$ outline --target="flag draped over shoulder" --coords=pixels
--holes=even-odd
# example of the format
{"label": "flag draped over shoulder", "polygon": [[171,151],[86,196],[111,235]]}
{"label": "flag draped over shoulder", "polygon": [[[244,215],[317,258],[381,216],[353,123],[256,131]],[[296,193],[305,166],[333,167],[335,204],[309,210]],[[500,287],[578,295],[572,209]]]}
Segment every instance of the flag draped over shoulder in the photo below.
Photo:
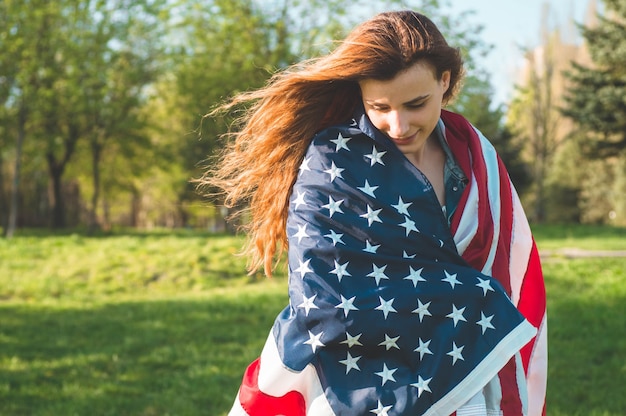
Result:
{"label": "flag draped over shoulder", "polygon": [[[524,214],[504,168],[487,141],[462,117],[443,111],[446,139],[470,181],[449,226],[430,183],[387,138],[372,127],[363,113],[351,123],[324,130],[314,138],[303,161],[292,194],[287,224],[290,303],[276,319],[259,359],[248,368],[230,415],[451,415],[489,384],[494,386],[503,415],[541,414],[545,392],[545,296],[537,253]],[[528,381],[530,399],[525,401],[525,383],[519,377],[522,366]]]}

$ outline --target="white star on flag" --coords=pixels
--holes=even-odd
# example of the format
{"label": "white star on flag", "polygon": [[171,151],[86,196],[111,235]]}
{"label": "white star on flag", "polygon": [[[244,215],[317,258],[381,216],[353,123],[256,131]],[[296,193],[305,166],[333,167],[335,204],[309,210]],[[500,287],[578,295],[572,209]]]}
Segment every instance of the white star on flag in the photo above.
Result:
{"label": "white star on flag", "polygon": [[322,208],[327,208],[329,211],[329,217],[333,218],[332,217],[335,212],[343,213],[343,211],[340,206],[343,202],[344,201],[343,199],[336,201],[333,200],[332,196],[329,195],[329,203],[325,205],[322,206]]}
{"label": "white star on flag", "polygon": [[410,255],[405,251],[403,249],[403,258],[408,259],[412,259],[416,257],[416,254]]}
{"label": "white star on flag", "polygon": [[297,192],[297,196],[292,202],[294,205],[295,203],[295,209],[297,210],[300,206],[301,205],[307,205],[304,199],[305,196],[307,192],[306,191],[302,192],[301,193],[298,189]]}
{"label": "white star on flag", "polygon": [[464,348],[464,346],[457,347],[455,342],[453,342],[453,349],[449,352],[446,354],[449,355],[453,358],[453,366],[456,362],[456,361],[460,359],[460,360],[464,361],[463,354],[462,356],[462,351]]}
{"label": "white star on flag", "polygon": [[322,347],[326,346],[320,341],[321,336],[323,335],[323,331],[316,335],[314,334],[309,330],[308,332],[309,336],[309,340],[304,342],[304,344],[308,344],[312,346],[311,347],[314,354],[317,348],[318,347]]}
{"label": "white star on flag", "polygon": [[374,254],[375,254],[380,245],[372,245],[369,240],[366,240],[366,247],[362,251]]}
{"label": "white star on flag", "polygon": [[312,297],[308,298],[304,295],[303,296],[303,302],[299,305],[297,306],[300,308],[304,308],[305,310],[305,316],[308,316],[310,309],[319,309],[319,307],[313,303],[317,295],[313,295]]}
{"label": "white star on flag", "polygon": [[420,354],[420,360],[424,358],[422,357],[427,354],[433,354],[429,347],[431,340],[426,341],[428,342],[423,342],[421,338],[418,338],[419,344],[419,346],[413,351],[415,352],[419,352]]}
{"label": "white star on flag", "polygon": [[463,311],[464,312],[466,308],[464,307],[458,310],[454,304],[453,305],[452,304],[453,310],[450,314],[446,315],[446,317],[453,319],[455,328],[458,322],[458,321],[462,321],[467,322],[463,315]]}
{"label": "white star on flag", "polygon": [[395,308],[394,309],[392,305],[395,299],[393,298],[387,301],[383,299],[383,298],[379,296],[380,304],[381,305],[375,308],[376,310],[380,310],[384,313],[384,318],[387,319],[388,314],[391,312],[397,312]]}
{"label": "white star on flag", "polygon": [[335,231],[331,229],[329,234],[324,235],[324,237],[331,239],[333,246],[336,246],[337,243],[345,244],[342,240],[343,234],[339,234],[335,232]]}
{"label": "white star on flag", "polygon": [[310,166],[309,168],[308,164],[311,159],[311,157],[303,159],[303,160],[299,168],[299,171],[300,175],[305,171],[311,171]]}
{"label": "white star on flag", "polygon": [[367,213],[360,215],[360,217],[366,218],[368,221],[368,226],[372,226],[373,222],[378,222],[382,223],[382,222],[378,216],[378,215],[382,209],[374,210],[368,205],[367,206]]}
{"label": "white star on flag", "polygon": [[419,232],[415,225],[415,221],[410,220],[409,218],[405,216],[405,222],[401,224],[399,224],[400,226],[405,228],[406,234],[407,237],[411,231]]}
{"label": "white star on flag", "polygon": [[373,271],[366,276],[370,277],[374,277],[376,281],[377,287],[379,284],[381,279],[386,279],[387,281],[390,277],[386,276],[384,272],[387,266],[388,265],[385,265],[381,267],[379,267],[375,264],[373,264]]}
{"label": "white star on flag", "polygon": [[358,365],[357,363],[361,356],[352,357],[350,353],[348,351],[347,354],[347,358],[344,360],[340,360],[339,363],[346,365],[346,374],[348,374],[351,369],[356,369],[354,370],[360,371],[361,370]]}
{"label": "white star on flag", "polygon": [[481,310],[481,319],[475,323],[481,326],[483,335],[485,333],[486,329],[495,329],[495,328],[491,323],[492,318],[493,320],[494,315],[492,315],[488,317],[487,318]]}
{"label": "white star on flag", "polygon": [[379,416],[388,416],[388,411],[392,409],[392,405],[387,406],[383,406],[383,405],[379,399],[378,401],[377,408],[375,409],[370,410],[370,413],[373,413]]}
{"label": "white star on flag", "polygon": [[294,271],[300,273],[302,279],[306,274],[307,273],[311,273],[313,270],[309,268],[309,264],[311,260],[312,259],[308,259],[304,262],[303,262],[299,260],[299,267]]}
{"label": "white star on flag", "polygon": [[432,302],[427,302],[426,304],[422,304],[421,300],[418,299],[418,308],[417,308],[411,312],[419,314],[419,319],[421,323],[423,318],[425,316],[432,316],[428,309],[431,303]]}
{"label": "white star on flag", "polygon": [[339,264],[335,259],[334,261],[335,269],[329,272],[335,275],[336,273],[339,282],[341,282],[342,278],[345,276],[351,276],[351,275],[347,270],[347,266],[349,265],[349,261],[343,264]]}
{"label": "white star on flag", "polygon": [[494,291],[494,290],[490,284],[490,281],[487,279],[484,280],[479,277],[476,278],[480,281],[479,282],[476,286],[482,288],[484,296],[486,296],[487,292],[490,291]]}
{"label": "white star on flag", "polygon": [[406,203],[403,201],[401,195],[399,198],[398,204],[394,205],[392,203],[392,207],[393,207],[397,210],[399,214],[404,214],[402,215],[410,216],[408,212],[407,208],[413,204],[411,203]]}
{"label": "white star on flag", "polygon": [[444,269],[444,272],[446,276],[447,277],[441,280],[450,283],[452,288],[454,289],[456,284],[462,284],[461,282],[456,279],[457,274],[450,274],[446,271]]}
{"label": "white star on flag", "polygon": [[343,168],[338,168],[333,161],[332,163],[331,161],[331,168],[326,170],[324,170],[324,172],[329,174],[331,178],[330,181],[331,183],[338,177],[343,179],[341,172],[345,171],[344,170]]}
{"label": "white star on flag", "polygon": [[410,265],[410,272],[408,276],[404,277],[404,280],[409,280],[413,283],[414,287],[416,287],[418,282],[423,281],[427,281],[421,275],[422,270],[423,272],[423,268],[416,270],[414,270]]}
{"label": "white star on flag", "polygon": [[300,243],[303,237],[304,238],[310,238],[306,231],[307,224],[306,223],[302,225],[297,225],[298,229],[297,233],[292,236],[298,238],[298,243]]}
{"label": "white star on flag", "polygon": [[359,340],[362,335],[361,333],[354,336],[353,336],[347,332],[346,333],[346,340],[341,342],[341,344],[347,344],[349,349],[350,348],[356,345],[357,346],[362,346],[363,344],[359,342]]}
{"label": "white star on flag", "polygon": [[342,294],[341,296],[341,303],[335,306],[335,308],[342,309],[344,310],[345,317],[347,317],[350,310],[358,310],[358,308],[353,305],[353,303],[356,297],[355,296],[349,299],[346,299]]}
{"label": "white star on flag", "polygon": [[417,383],[413,383],[410,385],[418,389],[418,399],[424,391],[431,392],[430,388],[429,387],[429,382],[433,379],[431,378],[425,380],[420,376],[418,374],[418,381]]}
{"label": "white star on flag", "polygon": [[396,371],[397,371],[397,368],[393,369],[388,369],[385,362],[384,364],[383,362],[383,371],[374,373],[382,378],[381,383],[381,385],[384,385],[387,381],[391,381],[395,382],[396,381],[392,374]]}
{"label": "white star on flag", "polygon": [[347,146],[347,142],[351,140],[351,138],[350,137],[344,138],[339,132],[337,139],[331,139],[330,141],[336,144],[336,147],[335,152],[337,152],[342,149],[344,149],[350,151],[350,150]]}
{"label": "white star on flag", "polygon": [[400,349],[396,342],[400,337],[401,336],[394,337],[392,338],[385,334],[385,341],[382,342],[377,345],[381,346],[385,346],[386,350],[390,350],[392,348]]}
{"label": "white star on flag", "polygon": [[380,152],[377,150],[375,146],[373,146],[372,153],[370,154],[365,155],[369,160],[370,158],[370,166],[374,166],[377,163],[384,165],[384,161],[383,163],[382,158],[386,153],[386,151]]}
{"label": "white star on flag", "polygon": [[376,198],[375,194],[373,193],[380,187],[378,186],[370,186],[370,185],[367,179],[365,181],[365,185],[362,187],[356,187],[360,190],[366,194],[374,198]]}

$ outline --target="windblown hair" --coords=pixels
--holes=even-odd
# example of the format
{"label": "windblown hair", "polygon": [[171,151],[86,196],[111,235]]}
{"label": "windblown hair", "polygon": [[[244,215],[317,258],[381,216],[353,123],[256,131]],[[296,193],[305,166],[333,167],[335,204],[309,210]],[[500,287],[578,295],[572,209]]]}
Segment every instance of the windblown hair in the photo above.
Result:
{"label": "windblown hair", "polygon": [[450,71],[450,85],[443,97],[444,104],[453,98],[458,91],[463,72],[463,63],[458,49],[450,47],[434,23],[423,15],[410,11],[382,13],[356,27],[334,51],[323,57],[305,61],[275,74],[263,88],[237,95],[207,116],[212,116],[241,107],[245,108],[235,127],[226,136],[232,140],[220,156],[219,164],[208,170],[198,181],[200,186],[217,187],[223,191],[226,206],[232,207],[245,203],[249,208],[249,221],[246,226],[249,240],[245,251],[250,257],[249,270],[253,272],[262,266],[266,275],[270,276],[275,262],[287,247],[286,224],[290,194],[306,150],[316,132],[350,118],[361,97],[358,81],[366,79],[389,80],[419,61],[431,66],[438,81],[445,71]]}

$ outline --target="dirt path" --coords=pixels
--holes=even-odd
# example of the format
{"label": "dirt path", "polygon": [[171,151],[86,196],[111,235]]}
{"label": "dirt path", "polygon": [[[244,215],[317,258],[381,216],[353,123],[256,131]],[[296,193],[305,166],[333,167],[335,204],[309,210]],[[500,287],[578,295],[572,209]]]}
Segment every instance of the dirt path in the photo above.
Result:
{"label": "dirt path", "polygon": [[540,257],[543,258],[558,257],[575,259],[573,258],[595,258],[618,257],[626,257],[626,250],[587,250],[575,248],[564,248],[562,249],[540,250]]}

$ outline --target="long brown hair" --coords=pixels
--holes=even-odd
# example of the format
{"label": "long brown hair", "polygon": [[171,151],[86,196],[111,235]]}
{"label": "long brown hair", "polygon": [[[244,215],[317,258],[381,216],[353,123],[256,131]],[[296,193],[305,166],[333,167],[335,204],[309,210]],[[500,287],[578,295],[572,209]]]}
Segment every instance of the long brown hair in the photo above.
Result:
{"label": "long brown hair", "polygon": [[410,11],[382,13],[356,27],[334,51],[323,57],[302,62],[274,75],[262,89],[239,94],[210,114],[210,116],[242,106],[246,108],[233,129],[226,136],[233,139],[220,156],[219,163],[208,170],[199,181],[200,186],[216,187],[223,190],[226,206],[235,206],[243,202],[249,207],[249,221],[246,226],[249,238],[245,252],[250,255],[249,270],[254,271],[263,266],[266,275],[271,275],[274,261],[287,247],[286,224],[290,193],[306,149],[315,133],[329,126],[347,120],[361,99],[358,81],[365,79],[389,80],[419,61],[430,63],[438,80],[445,71],[450,71],[450,86],[443,98],[444,103],[453,98],[457,91],[463,74],[462,60],[458,49],[450,47],[434,23],[423,15]]}

